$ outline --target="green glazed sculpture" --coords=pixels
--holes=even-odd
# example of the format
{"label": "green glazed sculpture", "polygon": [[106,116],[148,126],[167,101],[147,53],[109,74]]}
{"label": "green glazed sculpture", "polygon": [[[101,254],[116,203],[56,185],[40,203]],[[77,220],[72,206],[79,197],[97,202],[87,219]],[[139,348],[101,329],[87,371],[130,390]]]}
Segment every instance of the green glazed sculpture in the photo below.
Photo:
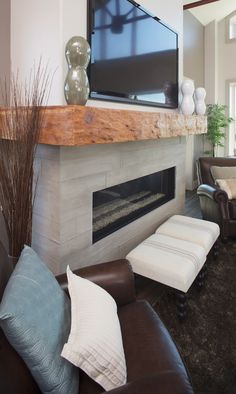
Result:
{"label": "green glazed sculpture", "polygon": [[64,87],[64,91],[65,97],[67,104],[76,104],[85,105],[87,101],[89,93],[89,82],[87,77],[86,70],[90,60],[90,48],[88,42],[82,37],[78,36],[74,36],[67,42],[65,50],[65,54],[68,65],[68,72],[66,78]]}

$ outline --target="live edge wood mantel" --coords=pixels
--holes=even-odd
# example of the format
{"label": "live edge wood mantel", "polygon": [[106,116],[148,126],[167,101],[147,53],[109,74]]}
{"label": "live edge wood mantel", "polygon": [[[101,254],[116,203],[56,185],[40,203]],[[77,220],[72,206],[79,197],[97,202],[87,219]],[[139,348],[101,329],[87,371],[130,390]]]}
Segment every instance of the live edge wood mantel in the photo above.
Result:
{"label": "live edge wood mantel", "polygon": [[[69,106],[46,106],[44,124],[40,136],[39,143],[44,144],[62,146],[80,146],[92,144],[103,144],[121,142],[167,138],[182,136],[187,136],[193,134],[204,134],[207,130],[207,120],[205,116],[187,116],[174,112],[154,112],[101,108],[75,105]],[[1,107],[0,114],[0,118],[4,110]]]}

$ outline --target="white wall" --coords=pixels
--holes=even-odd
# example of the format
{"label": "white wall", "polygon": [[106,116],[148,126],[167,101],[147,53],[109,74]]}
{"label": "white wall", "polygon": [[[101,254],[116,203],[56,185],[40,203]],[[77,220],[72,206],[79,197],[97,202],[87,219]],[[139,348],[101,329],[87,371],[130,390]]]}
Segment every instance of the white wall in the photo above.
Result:
{"label": "white wall", "polygon": [[212,22],[205,26],[205,86],[207,91],[206,102],[209,104],[217,103],[218,99],[218,40],[218,27],[216,21],[212,21]]}
{"label": "white wall", "polygon": [[[10,75],[10,4],[9,0],[1,0],[0,3],[0,46],[1,50],[0,63],[0,83],[4,83],[5,79],[9,85]],[[7,251],[8,249],[8,240],[3,217],[1,212],[0,214],[0,240],[3,244]],[[5,104],[1,94],[0,93],[0,105]]]}
{"label": "white wall", "polygon": [[[205,41],[206,53],[205,70],[206,88],[208,92],[207,99],[207,103],[216,103],[229,105],[229,101],[228,82],[236,80],[236,41],[229,42],[226,38],[226,18],[225,18],[218,22],[214,21],[206,26]],[[229,154],[228,143],[228,139],[226,139],[224,148],[218,148],[217,153],[218,157]]]}
{"label": "white wall", "polygon": [[[220,21],[214,20],[205,26],[205,85],[207,93],[206,100],[207,105],[216,103],[228,105],[227,88],[226,82],[230,79],[236,79],[236,70],[235,66],[236,62],[236,42],[228,43],[226,39],[226,20],[225,18]],[[225,141],[225,148],[218,147],[216,154],[218,156],[223,156],[228,153],[227,145],[227,141]],[[205,150],[209,150],[212,146],[205,140]]]}
{"label": "white wall", "polygon": [[[64,55],[64,51],[65,45],[69,38],[75,35],[87,36],[87,0],[15,0],[11,0],[12,4],[11,54],[13,71],[19,68],[26,76],[34,63],[41,55],[45,62],[49,62],[50,68],[53,70],[57,69],[50,99],[49,104],[64,104],[63,86],[66,75],[67,67]],[[179,65],[179,72],[180,80],[182,80],[182,20],[183,16],[182,7],[182,0],[148,0],[139,1],[142,6],[151,11],[179,33],[180,60]],[[108,103],[103,103],[96,101],[95,105],[110,106],[124,108],[130,108],[130,106],[120,104]],[[136,106],[132,106],[132,109],[153,110],[152,108]],[[89,106],[94,104],[90,101]]]}
{"label": "white wall", "polygon": [[[1,0],[0,3],[0,46],[1,50],[0,63],[0,77],[1,83],[3,83],[5,79],[9,84],[10,74],[10,4],[9,0]],[[2,98],[0,95],[0,103],[1,105],[1,100]]]}
{"label": "white wall", "polygon": [[183,72],[184,76],[193,79],[196,87],[200,86],[204,86],[204,26],[188,11],[184,11],[183,20]]}
{"label": "white wall", "polygon": [[234,40],[231,42],[226,42],[226,26],[225,19],[219,22],[218,27],[218,99],[219,103],[226,104],[226,80],[236,80],[236,41]]}
{"label": "white wall", "polygon": [[63,99],[62,78],[63,79],[62,67],[63,57],[62,51],[63,49],[62,36],[63,16],[62,12],[63,0],[11,0],[11,50],[12,70],[15,74],[18,70],[22,78],[28,80],[30,72],[33,68],[35,63],[36,67],[41,56],[44,64],[48,64],[48,68],[52,73],[55,72],[49,104],[58,104],[62,103]]}
{"label": "white wall", "polygon": [[[218,64],[218,102],[221,104],[225,104],[229,107],[229,81],[236,81],[236,43],[235,39],[230,42],[226,40],[226,29],[227,23],[226,25],[225,20],[220,21],[218,25]],[[228,135],[226,139],[224,149],[219,147],[218,152],[219,155],[224,155],[233,154],[234,151],[235,127],[232,123],[229,131],[227,130]],[[231,146],[228,145],[231,144]]]}
{"label": "white wall", "polygon": [[[204,86],[204,27],[189,11],[185,11],[183,17],[183,72],[185,77],[193,79],[195,87]],[[197,186],[196,160],[203,155],[204,147],[204,138],[201,134],[197,136],[191,135],[187,137],[186,162],[186,190],[192,190]]]}

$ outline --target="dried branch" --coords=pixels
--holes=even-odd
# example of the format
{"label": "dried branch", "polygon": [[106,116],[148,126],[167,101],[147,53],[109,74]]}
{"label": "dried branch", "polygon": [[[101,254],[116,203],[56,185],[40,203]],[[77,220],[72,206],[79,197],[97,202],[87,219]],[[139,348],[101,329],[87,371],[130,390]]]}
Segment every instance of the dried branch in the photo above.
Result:
{"label": "dried branch", "polygon": [[9,239],[9,254],[18,258],[25,243],[31,246],[33,202],[35,190],[33,186],[34,172],[33,165],[40,132],[44,117],[45,108],[44,103],[47,102],[52,80],[48,73],[47,68],[43,69],[40,61],[39,66],[30,75],[29,82],[22,85],[19,81],[19,76],[12,76],[10,84],[10,94],[8,94],[8,88],[5,82],[1,90],[4,107],[7,107],[1,120],[0,129],[1,133],[0,148],[0,203]]}

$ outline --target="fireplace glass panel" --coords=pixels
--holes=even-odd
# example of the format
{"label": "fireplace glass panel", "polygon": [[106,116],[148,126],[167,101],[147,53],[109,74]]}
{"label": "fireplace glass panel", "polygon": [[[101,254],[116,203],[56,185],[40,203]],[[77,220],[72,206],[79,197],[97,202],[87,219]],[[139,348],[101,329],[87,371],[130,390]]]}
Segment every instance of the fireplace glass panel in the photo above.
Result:
{"label": "fireplace glass panel", "polygon": [[175,197],[175,166],[164,170],[107,188],[93,193],[93,243],[94,243],[114,232],[131,222],[137,219],[167,202]]}

